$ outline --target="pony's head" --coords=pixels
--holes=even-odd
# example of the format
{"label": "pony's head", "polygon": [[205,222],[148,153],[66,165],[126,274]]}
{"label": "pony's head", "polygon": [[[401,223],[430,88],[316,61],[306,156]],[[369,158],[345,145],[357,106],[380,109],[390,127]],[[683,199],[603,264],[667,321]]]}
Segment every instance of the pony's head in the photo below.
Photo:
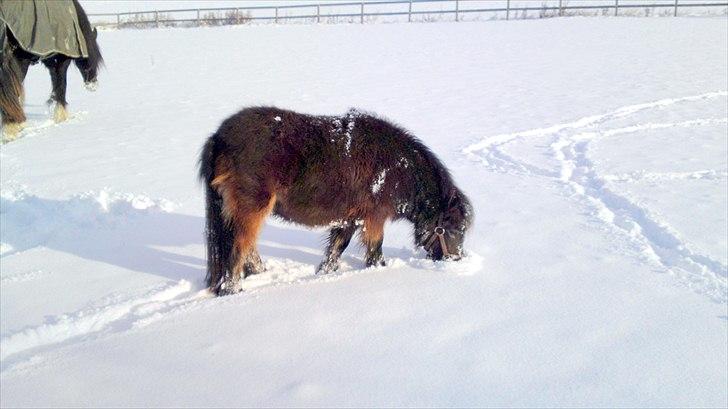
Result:
{"label": "pony's head", "polygon": [[87,57],[75,59],[74,61],[81,74],[87,89],[93,91],[97,88],[98,74],[99,69],[103,61],[99,49],[96,39],[98,35],[98,31],[94,28],[92,32],[93,37],[87,41],[89,56]]}
{"label": "pony's head", "polygon": [[427,251],[428,258],[435,260],[460,260],[463,256],[463,245],[466,232],[472,224],[473,216],[473,209],[467,197],[457,189],[453,188],[447,197],[443,198],[440,212],[436,218],[425,223],[418,235],[418,244]]}

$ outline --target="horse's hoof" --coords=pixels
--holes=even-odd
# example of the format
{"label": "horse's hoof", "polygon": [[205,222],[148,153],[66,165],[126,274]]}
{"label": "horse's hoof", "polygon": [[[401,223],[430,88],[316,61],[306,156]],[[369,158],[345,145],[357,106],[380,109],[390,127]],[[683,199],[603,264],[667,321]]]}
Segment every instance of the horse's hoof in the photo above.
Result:
{"label": "horse's hoof", "polygon": [[386,263],[383,257],[381,257],[377,259],[367,260],[366,262],[366,266],[367,268],[372,267],[382,267],[386,266]]}
{"label": "horse's hoof", "polygon": [[335,272],[339,269],[339,264],[337,263],[323,262],[318,267],[316,271],[316,275],[323,275]]}
{"label": "horse's hoof", "polygon": [[2,125],[2,142],[5,143],[13,141],[17,138],[24,127],[24,123],[7,123]]}
{"label": "horse's hoof", "polygon": [[56,104],[54,110],[54,112],[53,116],[54,122],[58,123],[66,121],[68,118],[68,113],[66,107],[61,104]]}
{"label": "horse's hoof", "polygon": [[217,291],[217,296],[224,296],[236,294],[242,292],[243,290],[241,282],[239,280],[235,282],[231,281],[226,281],[222,283]]}
{"label": "horse's hoof", "polygon": [[251,275],[254,275],[262,273],[266,271],[265,266],[261,263],[262,264],[252,263],[245,263],[243,269],[243,273],[245,278]]}

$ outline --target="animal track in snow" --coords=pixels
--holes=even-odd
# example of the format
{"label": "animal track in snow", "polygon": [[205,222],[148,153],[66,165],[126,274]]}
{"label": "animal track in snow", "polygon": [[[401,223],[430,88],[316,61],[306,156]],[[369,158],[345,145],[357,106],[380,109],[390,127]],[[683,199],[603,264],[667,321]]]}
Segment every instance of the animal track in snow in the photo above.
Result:
{"label": "animal track in snow", "polygon": [[65,124],[79,122],[89,113],[86,111],[77,111],[69,114],[68,119],[62,122],[58,123],[51,119],[28,120],[16,136],[9,140],[2,140],[2,144],[15,142],[23,138],[36,135],[44,131],[49,128],[61,126]]}
{"label": "animal track in snow", "polygon": [[150,291],[144,295],[100,307],[83,309],[74,313],[58,316],[50,322],[34,327],[25,329],[2,338],[0,342],[0,359],[6,362],[8,357],[36,348],[48,345],[61,343],[76,338],[87,336],[104,331],[117,324],[124,323],[128,326],[134,326],[136,322],[155,314],[160,314],[182,304],[202,298],[208,294],[207,290],[194,291],[192,284],[184,279],[179,282],[159,287]]}
{"label": "animal track in snow", "polygon": [[[498,171],[505,171],[509,168],[524,169],[523,163],[512,158],[502,152],[499,148],[519,139],[537,137],[551,137],[571,131],[582,131],[586,129],[593,128],[607,121],[627,117],[649,109],[662,108],[677,104],[711,99],[728,96],[728,91],[716,91],[693,96],[679,98],[663,99],[651,102],[626,106],[604,114],[588,116],[571,122],[540,128],[497,135],[485,138],[464,148],[462,152],[474,160],[479,160],[492,169]],[[635,127],[620,128],[619,133],[636,132],[639,128],[654,127],[666,127],[666,124],[645,124]],[[687,121],[686,125],[691,126],[691,122],[706,121],[717,121],[713,123],[724,123],[725,119],[709,120]],[[548,174],[548,170],[534,173],[544,176]],[[505,165],[506,170],[500,166]]]}
{"label": "animal track in snow", "polygon": [[[144,327],[166,319],[171,314],[200,307],[199,302],[214,297],[202,284],[194,284],[187,280],[180,280],[150,289],[140,296],[104,301],[101,306],[93,306],[54,317],[44,324],[15,332],[0,339],[0,358],[3,362],[2,371],[10,371],[30,359],[47,346],[79,342],[106,334],[113,334]],[[426,260],[409,250],[402,249],[398,254],[388,258],[388,267],[368,268],[358,268],[364,261],[349,256],[342,259],[341,269],[337,272],[324,275],[316,275],[314,265],[285,258],[265,257],[266,272],[245,278],[242,284],[244,291],[240,296],[250,296],[258,292],[285,285],[336,281],[367,271],[371,272],[386,269],[398,269],[408,267],[422,268],[453,273],[457,276],[471,275],[481,269],[482,257],[472,252],[459,264]],[[236,296],[224,297],[222,301],[234,301]]]}
{"label": "animal track in snow", "polygon": [[569,186],[573,192],[586,198],[591,205],[596,208],[596,216],[601,220],[626,234],[647,258],[658,263],[677,276],[690,287],[708,295],[715,300],[723,302],[726,298],[728,271],[725,265],[709,256],[699,254],[691,250],[669,226],[656,219],[649,211],[609,188],[605,181],[597,175],[593,164],[587,157],[589,138],[582,134],[570,139],[564,138],[552,145],[556,155],[561,161],[561,180]]}
{"label": "animal track in snow", "polygon": [[610,175],[606,175],[602,177],[603,180],[613,182],[624,182],[628,183],[644,181],[654,182],[668,180],[718,180],[728,178],[728,171],[704,170],[689,172],[649,172],[641,171]]}
{"label": "animal track in snow", "polygon": [[34,270],[25,272],[13,274],[0,278],[0,284],[20,283],[30,281],[37,280],[47,276],[47,275],[51,274],[42,270]]}
{"label": "animal track in snow", "polygon": [[[622,182],[675,180],[726,179],[728,173],[724,170],[698,170],[691,172],[635,172],[617,175],[598,176],[594,165],[588,157],[589,144],[597,139],[649,130],[682,127],[686,128],[727,124],[727,118],[708,118],[669,123],[644,123],[612,129],[602,129],[604,123],[611,120],[629,117],[646,110],[663,108],[688,102],[703,101],[728,96],[725,90],[680,98],[666,99],[623,107],[605,114],[589,116],[571,122],[540,128],[488,137],[463,149],[463,153],[471,159],[480,161],[491,170],[516,175],[554,178],[566,185],[572,196],[581,197],[595,210],[594,215],[618,234],[625,236],[636,246],[644,257],[679,278],[681,282],[719,302],[725,302],[728,297],[728,267],[720,261],[691,249],[669,225],[660,221],[646,208],[632,201],[609,187],[608,182]],[[503,152],[502,148],[511,143],[533,137],[550,138],[548,155],[558,163],[556,169],[543,169],[530,165]]]}

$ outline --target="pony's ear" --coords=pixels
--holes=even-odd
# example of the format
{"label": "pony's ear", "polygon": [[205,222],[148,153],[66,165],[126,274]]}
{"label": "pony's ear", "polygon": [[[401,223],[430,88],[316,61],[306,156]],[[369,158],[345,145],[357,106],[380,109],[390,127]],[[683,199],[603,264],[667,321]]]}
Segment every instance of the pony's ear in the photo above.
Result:
{"label": "pony's ear", "polygon": [[464,222],[466,226],[469,226],[472,220],[473,214],[473,208],[468,198],[461,192],[453,188],[448,203],[448,213],[450,217],[456,220],[460,220]]}
{"label": "pony's ear", "polygon": [[449,192],[448,196],[447,207],[449,209],[456,205],[458,200],[458,193],[456,189],[452,188]]}
{"label": "pony's ear", "polygon": [[98,35],[98,33],[97,28],[94,28],[93,31],[93,35],[95,40],[97,39]]}

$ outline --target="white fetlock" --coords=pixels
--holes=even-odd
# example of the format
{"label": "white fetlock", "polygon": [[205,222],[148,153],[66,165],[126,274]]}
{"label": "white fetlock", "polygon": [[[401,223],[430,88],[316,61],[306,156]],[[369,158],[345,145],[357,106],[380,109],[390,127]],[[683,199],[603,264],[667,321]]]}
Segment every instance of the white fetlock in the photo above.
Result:
{"label": "white fetlock", "polygon": [[54,122],[58,123],[66,121],[68,118],[68,113],[66,108],[61,104],[56,103],[54,109],[53,117],[54,121]]}
{"label": "white fetlock", "polygon": [[24,127],[24,123],[8,123],[2,125],[2,143],[11,142],[17,138]]}

